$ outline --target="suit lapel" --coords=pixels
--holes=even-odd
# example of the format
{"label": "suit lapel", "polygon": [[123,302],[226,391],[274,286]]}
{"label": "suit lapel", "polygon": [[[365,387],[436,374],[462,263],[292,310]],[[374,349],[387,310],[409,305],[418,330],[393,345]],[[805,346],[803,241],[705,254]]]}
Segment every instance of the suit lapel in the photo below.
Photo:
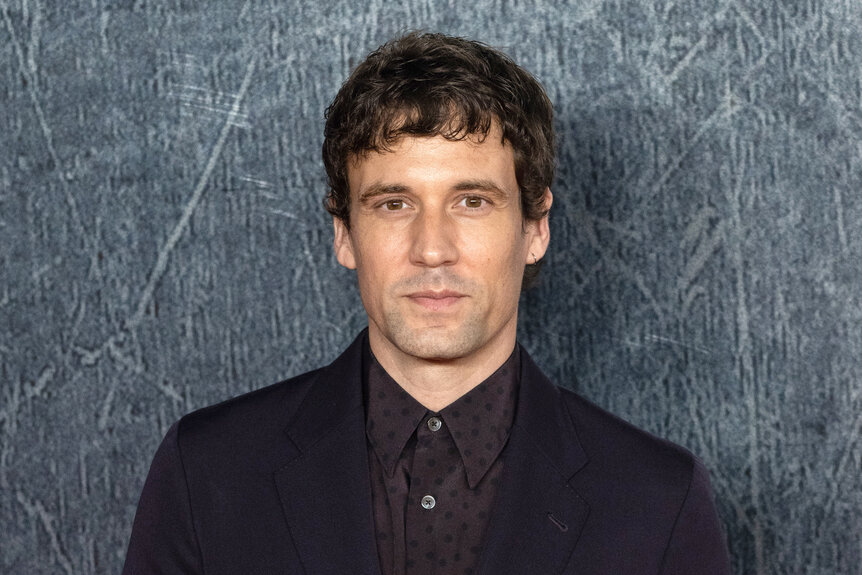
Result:
{"label": "suit lapel", "polygon": [[579,443],[569,414],[556,389],[521,348],[522,373],[516,418],[504,455],[503,479],[487,534],[479,573],[490,575],[500,573],[532,573],[557,574],[563,571],[574,549],[589,511],[588,504],[569,486],[569,481],[588,461]]}
{"label": "suit lapel", "polygon": [[297,457],[274,474],[282,505],[294,543],[308,574],[379,574],[379,564],[373,530],[373,520],[361,380],[361,356],[363,333],[336,361],[320,373],[286,432],[299,451]]}

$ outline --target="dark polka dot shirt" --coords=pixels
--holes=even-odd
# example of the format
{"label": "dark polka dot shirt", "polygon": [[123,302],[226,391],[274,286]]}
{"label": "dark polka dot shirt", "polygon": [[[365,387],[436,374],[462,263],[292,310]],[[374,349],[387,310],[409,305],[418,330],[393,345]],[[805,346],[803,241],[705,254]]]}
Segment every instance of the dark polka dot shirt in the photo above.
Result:
{"label": "dark polka dot shirt", "polygon": [[401,388],[376,361],[366,343],[363,377],[366,412],[366,429],[377,545],[382,575],[470,574],[477,572],[484,539],[504,464],[502,453],[507,442],[515,410],[520,371],[520,359],[517,346],[507,361],[485,381],[438,413],[429,411]]}

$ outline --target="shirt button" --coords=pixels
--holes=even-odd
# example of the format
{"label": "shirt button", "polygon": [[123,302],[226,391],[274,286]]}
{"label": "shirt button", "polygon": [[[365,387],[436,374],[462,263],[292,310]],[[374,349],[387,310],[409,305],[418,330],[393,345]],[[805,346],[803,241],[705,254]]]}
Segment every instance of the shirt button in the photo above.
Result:
{"label": "shirt button", "polygon": [[430,417],[427,422],[428,428],[433,432],[438,431],[442,426],[442,421],[437,417]]}
{"label": "shirt button", "polygon": [[424,495],[421,500],[421,504],[424,509],[429,510],[434,508],[436,504],[436,501],[434,497],[430,495]]}

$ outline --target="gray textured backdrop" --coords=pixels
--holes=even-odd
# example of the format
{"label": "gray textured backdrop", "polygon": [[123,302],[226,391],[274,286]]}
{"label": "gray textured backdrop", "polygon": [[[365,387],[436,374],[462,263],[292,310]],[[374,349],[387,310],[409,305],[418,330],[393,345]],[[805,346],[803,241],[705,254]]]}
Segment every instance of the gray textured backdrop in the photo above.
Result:
{"label": "gray textured backdrop", "polygon": [[478,38],[503,49],[543,80],[556,106],[560,145],[550,253],[541,286],[522,300],[521,340],[552,377],[633,422],[696,451],[710,467],[737,574],[862,573],[862,271],[862,4],[857,0],[641,0],[416,2],[224,1],[0,0],[0,568],[5,573],[115,573],[122,562],[137,499],[155,447],[171,422],[189,411],[329,362],[365,323],[351,273],[339,269],[330,251],[331,226],[320,205],[326,187],[319,157],[323,109],[358,58],[401,30],[419,27]]}

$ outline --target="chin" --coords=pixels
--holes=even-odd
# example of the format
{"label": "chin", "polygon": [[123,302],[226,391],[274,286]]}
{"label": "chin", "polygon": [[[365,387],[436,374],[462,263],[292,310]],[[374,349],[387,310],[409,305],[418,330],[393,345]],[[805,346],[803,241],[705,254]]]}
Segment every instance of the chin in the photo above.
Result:
{"label": "chin", "polygon": [[425,328],[411,329],[402,325],[388,331],[387,337],[402,353],[426,360],[450,360],[468,356],[482,347],[484,331],[475,326],[463,325],[457,329],[437,328]]}

